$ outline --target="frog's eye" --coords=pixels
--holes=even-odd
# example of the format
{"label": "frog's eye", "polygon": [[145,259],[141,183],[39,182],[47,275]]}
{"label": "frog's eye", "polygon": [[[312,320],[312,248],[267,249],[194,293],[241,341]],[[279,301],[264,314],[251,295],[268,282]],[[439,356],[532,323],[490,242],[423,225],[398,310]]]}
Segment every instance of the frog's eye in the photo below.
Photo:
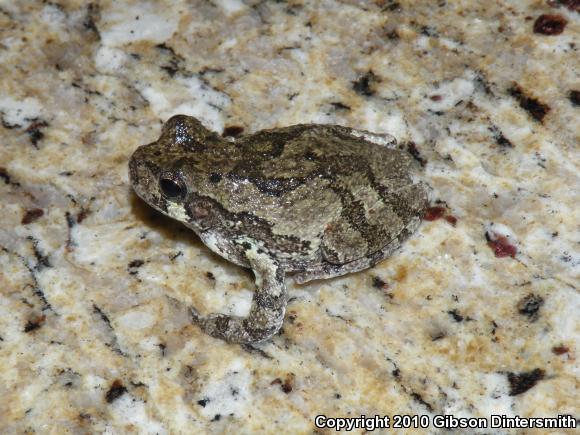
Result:
{"label": "frog's eye", "polygon": [[185,197],[187,190],[184,182],[179,178],[172,176],[161,176],[159,181],[159,185],[160,189],[164,196],[170,199],[174,199],[181,198]]}

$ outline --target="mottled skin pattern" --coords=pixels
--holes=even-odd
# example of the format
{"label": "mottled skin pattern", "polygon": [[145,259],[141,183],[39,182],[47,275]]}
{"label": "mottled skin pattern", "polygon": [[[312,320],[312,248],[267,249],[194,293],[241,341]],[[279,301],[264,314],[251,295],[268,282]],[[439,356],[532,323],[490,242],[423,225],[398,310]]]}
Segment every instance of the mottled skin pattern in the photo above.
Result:
{"label": "mottled skin pattern", "polygon": [[334,277],[368,268],[389,255],[416,230],[428,201],[426,184],[413,182],[410,175],[411,159],[407,153],[394,148],[394,138],[334,125],[300,125],[262,131],[233,140],[226,140],[205,128],[193,117],[178,115],[168,120],[158,141],[139,147],[130,159],[130,177],[133,188],[142,199],[161,212],[182,222],[197,233],[203,242],[216,253],[239,265],[252,268],[256,278],[256,290],[249,315],[245,318],[215,314],[204,317],[191,308],[193,319],[208,334],[231,342],[250,343],[265,340],[278,331],[282,324],[287,299],[284,279],[287,272],[294,273],[295,280],[301,283],[309,280]]}

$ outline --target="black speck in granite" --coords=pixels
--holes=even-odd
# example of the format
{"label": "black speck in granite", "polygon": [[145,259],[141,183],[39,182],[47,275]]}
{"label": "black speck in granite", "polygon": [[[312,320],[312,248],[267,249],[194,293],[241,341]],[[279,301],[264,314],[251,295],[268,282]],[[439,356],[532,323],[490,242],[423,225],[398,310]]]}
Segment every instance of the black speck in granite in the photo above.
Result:
{"label": "black speck in granite", "polygon": [[374,88],[376,84],[380,81],[378,77],[374,74],[372,70],[370,70],[356,80],[352,82],[353,86],[353,90],[358,94],[364,96],[373,96],[376,92]]}
{"label": "black speck in granite", "polygon": [[406,148],[407,150],[416,161],[423,167],[426,165],[427,161],[421,155],[415,143],[416,142],[411,141],[406,144]]}
{"label": "black speck in granite", "polygon": [[1,122],[3,127],[7,129],[13,129],[21,127],[20,125],[16,124],[11,124],[6,121],[2,115],[4,114],[0,111]]}
{"label": "black speck in granite", "polygon": [[112,384],[110,388],[105,395],[105,399],[107,403],[111,403],[113,402],[127,392],[127,390],[120,380],[115,380]]}
{"label": "black speck in granite", "polygon": [[87,217],[90,211],[89,209],[82,207],[78,214],[77,213],[76,222],[79,224],[83,222]]}
{"label": "black speck in granite", "polygon": [[443,331],[439,330],[431,334],[431,341],[434,342],[442,339],[446,337],[448,335]]}
{"label": "black speck in granite", "polygon": [[507,373],[508,381],[510,386],[510,390],[509,395],[514,396],[524,393],[537,384],[537,382],[543,379],[545,375],[545,370],[538,368],[528,372],[512,373]]}
{"label": "black speck in granite", "polygon": [[502,132],[497,126],[493,125],[488,128],[489,130],[492,134],[495,141],[499,146],[509,148],[513,148],[513,144],[506,138]]}
{"label": "black speck in granite", "polygon": [[539,317],[539,313],[540,309],[544,303],[544,299],[540,296],[532,293],[524,297],[518,304],[518,313],[522,315],[527,317],[531,322],[536,321]]}
{"label": "black speck in granite", "polygon": [[456,322],[462,322],[465,318],[456,310],[458,309],[454,309],[447,312]]}
{"label": "black speck in granite", "polygon": [[331,106],[337,111],[347,111],[351,110],[351,107],[341,102],[330,102]]}
{"label": "black speck in granite", "polygon": [[164,357],[166,356],[166,348],[167,348],[166,344],[162,343],[160,343],[156,346],[158,346],[161,352],[161,356]]}
{"label": "black speck in granite", "polygon": [[25,130],[28,135],[32,144],[38,149],[38,143],[44,138],[44,133],[40,130],[49,126],[49,125],[46,121],[38,119],[34,119],[27,129]]}
{"label": "black speck in granite", "polygon": [[543,14],[538,17],[534,22],[533,33],[551,36],[562,34],[567,24],[567,20],[560,15]]}
{"label": "black speck in granite", "polygon": [[76,224],[76,222],[71,213],[67,211],[66,213],[65,211],[65,217],[67,225],[67,226],[69,229],[73,228]]}
{"label": "black speck in granite", "polygon": [[221,414],[216,414],[211,421],[214,422],[219,421],[221,418]]}
{"label": "black speck in granite", "polygon": [[201,407],[205,407],[210,400],[207,398],[199,400],[198,399],[197,404],[200,405]]}
{"label": "black speck in granite", "polygon": [[259,355],[260,356],[267,359],[273,359],[273,357],[269,354],[263,350],[253,346],[249,344],[242,344],[241,346],[243,350],[251,354]]}
{"label": "black speck in granite", "polygon": [[171,256],[170,257],[170,261],[174,261],[177,258],[183,255],[183,252],[182,251],[178,251],[177,253]]}
{"label": "black speck in granite", "polygon": [[43,325],[45,320],[46,320],[46,316],[42,315],[38,316],[34,316],[28,320],[24,328],[24,332],[27,333],[34,331],[38,329]]}
{"label": "black speck in granite", "polygon": [[19,187],[22,185],[18,182],[13,181],[6,168],[2,167],[0,167],[0,179],[4,181],[4,183],[13,187]]}
{"label": "black speck in granite", "polygon": [[432,27],[430,26],[422,26],[420,32],[421,34],[425,36],[438,38],[439,36],[438,32]]}
{"label": "black speck in granite", "polygon": [[101,13],[99,4],[94,2],[90,2],[87,6],[87,11],[85,17],[83,21],[83,27],[87,30],[94,33],[100,40],[100,34],[96,24],[99,21]]}
{"label": "black speck in granite", "polygon": [[475,76],[474,83],[477,90],[482,91],[487,95],[492,95],[493,93],[491,89],[491,85],[487,78],[482,71],[477,71],[476,78]]}
{"label": "black speck in granite", "polygon": [[200,70],[199,70],[198,74],[201,76],[203,76],[207,74],[219,74],[224,72],[225,70],[226,69],[220,68],[205,67]]}
{"label": "black speck in granite", "polygon": [[0,180],[1,178],[4,182],[4,183],[8,185],[11,184],[11,178],[7,171],[4,167],[0,167]]}
{"label": "black speck in granite", "polygon": [[542,122],[547,113],[550,111],[550,107],[537,99],[526,95],[522,88],[515,83],[508,91],[511,96],[517,100],[521,108],[525,110],[529,113],[531,117],[537,121]]}
{"label": "black speck in granite", "polygon": [[433,406],[424,400],[422,396],[419,393],[413,392],[412,391],[411,396],[416,402],[417,402],[421,404],[426,407],[429,412],[432,412],[434,408],[433,407]]}
{"label": "black speck in granite", "polygon": [[142,266],[145,262],[143,260],[139,259],[134,259],[136,260],[132,260],[128,265],[128,270],[130,275],[135,275],[139,272],[138,271],[137,269]]}
{"label": "black speck in granite", "polygon": [[382,7],[382,11],[399,12],[403,11],[402,10],[400,3],[396,1],[391,1],[387,3]]}
{"label": "black speck in granite", "polygon": [[400,39],[400,36],[396,28],[388,31],[384,34],[386,38],[392,41],[396,41]]}
{"label": "black speck in granite", "polygon": [[384,280],[377,276],[374,276],[372,279],[372,286],[380,290],[385,290],[389,288],[389,287],[388,283],[384,281]]}
{"label": "black speck in granite", "polygon": [[160,50],[168,53],[170,57],[168,63],[160,67],[163,70],[167,72],[170,77],[174,77],[177,72],[179,71],[181,62],[182,62],[183,58],[175,52],[173,48],[163,43],[156,45],[156,48]]}
{"label": "black speck in granite", "polygon": [[174,77],[178,70],[179,70],[177,62],[173,59],[171,59],[168,64],[159,67],[163,70],[167,72],[167,73],[170,77]]}
{"label": "black speck in granite", "polygon": [[14,255],[16,257],[20,260],[25,268],[29,271],[31,279],[33,284],[27,284],[26,287],[27,288],[31,287],[33,295],[39,298],[43,305],[42,307],[42,311],[53,310],[52,307],[46,298],[42,290],[39,285],[38,281],[36,277],[36,270],[29,265],[25,258],[18,254],[13,252],[4,247],[0,246],[0,250],[8,254]]}
{"label": "black speck in granite", "polygon": [[568,252],[564,252],[560,257],[560,260],[563,262],[567,263],[572,261],[572,257]]}
{"label": "black speck in granite", "polygon": [[578,107],[580,106],[580,91],[576,90],[570,90],[568,94],[568,99],[569,99],[573,106]]}
{"label": "black speck in granite", "polygon": [[99,316],[105,323],[109,328],[109,329],[113,329],[109,317],[95,304],[94,303],[92,307],[94,312],[99,315]]}
{"label": "black speck in granite", "polygon": [[33,267],[37,271],[43,270],[44,268],[48,268],[52,267],[52,266],[47,255],[44,255],[41,251],[39,247],[39,241],[31,236],[27,236],[27,240],[31,240],[33,249],[34,255],[38,263]]}

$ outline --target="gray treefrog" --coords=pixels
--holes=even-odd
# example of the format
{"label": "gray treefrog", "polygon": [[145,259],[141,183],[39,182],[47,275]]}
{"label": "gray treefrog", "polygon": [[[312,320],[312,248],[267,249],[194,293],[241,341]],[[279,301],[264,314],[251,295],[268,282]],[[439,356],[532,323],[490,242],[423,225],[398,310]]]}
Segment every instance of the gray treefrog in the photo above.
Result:
{"label": "gray treefrog", "polygon": [[167,121],[158,140],[138,148],[131,157],[129,165],[130,181],[136,193],[151,206],[191,228],[211,250],[235,264],[253,269],[256,287],[248,317],[240,317],[217,314],[202,316],[195,308],[191,308],[192,319],[207,333],[230,342],[253,343],[268,339],[281,328],[287,302],[285,275],[290,272],[298,283],[316,279],[330,278],[368,268],[388,256],[417,229],[428,202],[428,188],[423,182],[414,182],[411,176],[411,156],[395,147],[394,137],[333,125],[304,124],[262,131],[228,140],[207,129],[195,118],[178,114]]}

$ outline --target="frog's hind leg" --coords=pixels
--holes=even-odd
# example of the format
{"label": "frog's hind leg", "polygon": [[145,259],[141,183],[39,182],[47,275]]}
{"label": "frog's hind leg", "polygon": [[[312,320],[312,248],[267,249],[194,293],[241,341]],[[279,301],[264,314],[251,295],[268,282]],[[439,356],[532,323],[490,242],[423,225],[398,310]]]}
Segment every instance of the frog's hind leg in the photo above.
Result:
{"label": "frog's hind leg", "polygon": [[342,265],[333,264],[325,261],[322,265],[314,269],[298,272],[292,275],[296,283],[301,284],[312,280],[323,279],[328,279],[364,270],[373,266],[381,260],[390,256],[394,251],[400,247],[401,243],[399,238],[397,238],[378,251],[372,254],[352,261]]}
{"label": "frog's hind leg", "polygon": [[249,344],[259,342],[268,339],[279,330],[283,322],[287,300],[287,294],[284,280],[285,272],[274,258],[255,245],[246,241],[242,244],[246,249],[246,257],[255,275],[256,285],[256,290],[253,297],[251,309],[247,317],[230,316],[222,314],[213,314],[203,317],[192,307],[190,311],[194,322],[198,324],[207,334],[229,342]]}
{"label": "frog's hind leg", "polygon": [[382,260],[391,256],[416,229],[419,225],[421,220],[420,216],[416,216],[410,220],[407,226],[395,237],[381,249],[373,253],[354,260],[341,265],[331,263],[324,259],[322,264],[312,269],[297,272],[291,276],[299,284],[318,279],[328,279],[364,270],[373,266]]}

